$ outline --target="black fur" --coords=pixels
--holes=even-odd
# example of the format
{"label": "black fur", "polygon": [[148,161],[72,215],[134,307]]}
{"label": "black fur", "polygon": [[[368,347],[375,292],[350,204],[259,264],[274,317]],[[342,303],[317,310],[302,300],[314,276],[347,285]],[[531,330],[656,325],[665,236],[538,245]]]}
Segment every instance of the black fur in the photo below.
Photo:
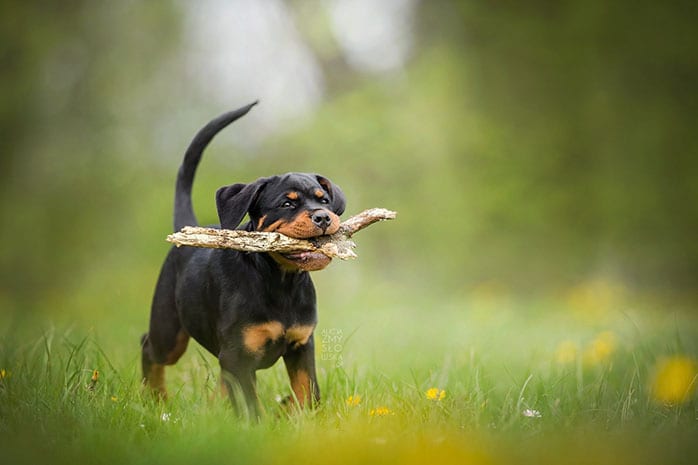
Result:
{"label": "black fur", "polygon": [[[322,269],[330,262],[326,257],[310,253],[287,255],[260,253],[245,253],[229,250],[173,247],[165,259],[156,287],[152,303],[149,332],[142,338],[143,381],[161,395],[165,395],[164,366],[174,364],[184,352],[190,336],[219,359],[222,371],[222,381],[233,401],[237,390],[241,391],[248,410],[254,416],[260,415],[255,391],[255,370],[271,366],[282,356],[290,377],[295,399],[302,405],[319,401],[319,393],[315,370],[313,330],[317,320],[315,291],[308,270]],[[233,184],[219,189],[215,196],[221,227],[236,229],[247,214],[250,220],[239,229],[283,232],[291,237],[306,238],[333,233],[339,225],[338,217],[345,209],[345,199],[341,189],[322,176],[304,173],[290,173],[260,179],[248,184]],[[174,221],[175,230],[196,223],[191,201],[191,189],[196,169],[204,149],[219,131],[248,112],[255,103],[216,118],[199,131],[188,148],[178,173],[175,196]]]}

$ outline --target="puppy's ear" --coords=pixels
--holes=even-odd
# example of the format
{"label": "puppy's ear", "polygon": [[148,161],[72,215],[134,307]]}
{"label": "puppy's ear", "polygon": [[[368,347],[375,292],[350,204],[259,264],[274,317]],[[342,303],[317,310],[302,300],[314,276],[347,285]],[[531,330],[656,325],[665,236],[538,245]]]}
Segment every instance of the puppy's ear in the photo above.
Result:
{"label": "puppy's ear", "polygon": [[333,183],[323,176],[315,175],[318,182],[327,193],[330,199],[330,208],[335,214],[340,215],[344,212],[346,206],[346,202],[344,194],[340,187]]}
{"label": "puppy's ear", "polygon": [[253,204],[258,194],[267,182],[259,180],[249,184],[235,184],[228,186],[221,187],[216,193],[216,204],[221,226],[223,229],[235,229],[240,223]]}

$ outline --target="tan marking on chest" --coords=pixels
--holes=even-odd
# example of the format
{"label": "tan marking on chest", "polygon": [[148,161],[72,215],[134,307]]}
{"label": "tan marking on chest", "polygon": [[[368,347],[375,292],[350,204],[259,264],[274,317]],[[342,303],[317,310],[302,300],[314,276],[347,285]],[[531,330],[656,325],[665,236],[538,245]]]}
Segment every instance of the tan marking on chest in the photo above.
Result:
{"label": "tan marking on chest", "polygon": [[245,327],[242,333],[244,346],[247,351],[253,354],[257,354],[262,352],[264,347],[268,341],[277,341],[284,333],[284,329],[282,324],[277,321],[272,321]]}
{"label": "tan marking on chest", "polygon": [[315,325],[294,325],[287,329],[285,335],[285,339],[295,348],[307,344],[309,339],[314,331]]}

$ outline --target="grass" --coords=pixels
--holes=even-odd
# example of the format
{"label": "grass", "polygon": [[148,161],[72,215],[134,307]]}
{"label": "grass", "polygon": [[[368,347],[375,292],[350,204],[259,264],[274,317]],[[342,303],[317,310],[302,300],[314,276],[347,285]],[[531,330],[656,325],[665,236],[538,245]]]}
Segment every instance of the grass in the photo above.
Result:
{"label": "grass", "polygon": [[486,285],[454,301],[419,298],[371,297],[372,309],[352,310],[355,300],[337,304],[324,316],[316,334],[322,404],[316,409],[288,415],[274,400],[290,392],[281,363],[259,374],[259,395],[266,415],[260,423],[241,420],[218,394],[217,361],[194,343],[177,366],[168,371],[171,398],[163,404],[140,393],[137,339],[142,328],[120,313],[104,315],[100,325],[76,316],[69,325],[45,319],[17,324],[3,336],[0,351],[0,428],[2,463],[193,463],[285,463],[296,461],[315,463],[692,463],[698,456],[698,405],[695,394],[698,321],[692,314],[666,310],[657,303],[638,308],[628,296],[600,289],[597,282],[545,302],[521,303]]}

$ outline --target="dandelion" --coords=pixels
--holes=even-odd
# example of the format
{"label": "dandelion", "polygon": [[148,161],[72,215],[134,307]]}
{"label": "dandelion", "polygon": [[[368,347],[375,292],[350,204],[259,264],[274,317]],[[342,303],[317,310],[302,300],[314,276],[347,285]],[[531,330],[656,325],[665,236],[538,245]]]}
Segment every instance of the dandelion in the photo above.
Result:
{"label": "dandelion", "polygon": [[4,380],[7,379],[11,376],[11,372],[3,368],[4,369],[0,369],[0,380]]}
{"label": "dandelion", "polygon": [[112,395],[110,399],[111,399],[112,402],[118,402],[118,398],[119,397]]}
{"label": "dandelion", "polygon": [[695,388],[696,379],[698,376],[698,368],[694,360],[685,356],[676,356],[660,360],[655,369],[655,373],[651,385],[651,393],[655,401],[666,404],[673,405],[686,402],[690,397]]}
{"label": "dandelion", "polygon": [[562,341],[557,347],[555,351],[554,356],[555,361],[559,364],[568,364],[573,362],[577,359],[578,349],[577,344],[571,341]]}
{"label": "dandelion", "polygon": [[584,354],[584,362],[589,365],[595,365],[608,360],[615,350],[616,346],[616,338],[614,333],[610,331],[606,331],[599,334],[587,347]]}
{"label": "dandelion", "polygon": [[383,416],[394,415],[394,414],[388,407],[382,406],[374,409],[370,410],[369,415],[373,417],[376,416]]}
{"label": "dandelion", "polygon": [[96,386],[99,379],[99,371],[95,369],[92,374],[90,381],[90,382],[86,388],[90,391],[94,391]]}
{"label": "dandelion", "polygon": [[540,411],[533,409],[525,409],[521,414],[525,417],[534,418],[538,418],[542,417],[542,415]]}
{"label": "dandelion", "polygon": [[624,287],[619,283],[609,279],[597,278],[589,281],[583,282],[569,290],[567,294],[567,304],[570,310],[580,319],[587,322],[596,322],[608,317],[615,308],[623,301],[625,293]]}
{"label": "dandelion", "polygon": [[425,392],[426,398],[433,401],[440,401],[444,399],[446,395],[445,391],[435,387],[429,389]]}
{"label": "dandelion", "polygon": [[350,395],[346,400],[346,405],[351,406],[356,406],[360,405],[361,400],[361,396],[357,395]]}

